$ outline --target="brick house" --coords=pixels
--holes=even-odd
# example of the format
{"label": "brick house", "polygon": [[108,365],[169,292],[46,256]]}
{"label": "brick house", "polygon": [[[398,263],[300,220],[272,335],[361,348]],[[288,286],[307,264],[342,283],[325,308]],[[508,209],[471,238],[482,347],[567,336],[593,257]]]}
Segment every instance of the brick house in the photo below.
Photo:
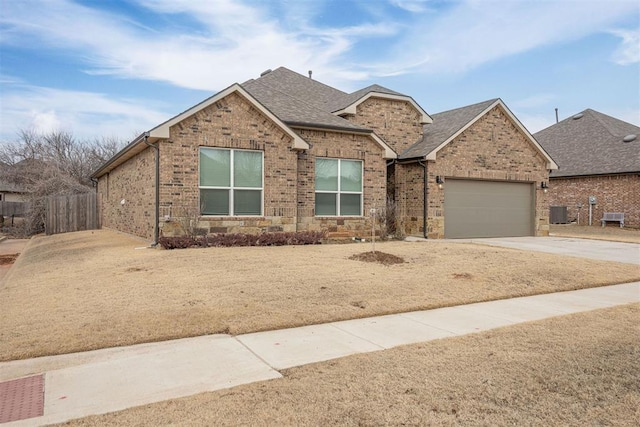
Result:
{"label": "brick house", "polygon": [[[187,223],[209,233],[325,230],[333,237],[367,236],[371,231],[371,209],[384,210],[388,198],[397,206],[396,219],[401,234],[423,234],[432,237],[462,237],[445,229],[445,210],[461,209],[444,204],[450,187],[454,188],[456,179],[464,184],[483,182],[495,191],[497,185],[521,184],[518,197],[524,197],[521,207],[530,211],[516,221],[524,221],[524,232],[508,226],[502,233],[545,234],[548,229],[548,205],[542,193],[536,190],[556,165],[499,99],[442,114],[440,126],[409,96],[375,85],[349,94],[284,68],[265,71],[259,78],[231,86],[138,137],[93,174],[102,200],[103,225],[150,239],[183,231]],[[443,193],[434,180],[436,175],[447,181]],[[425,229],[422,215],[424,205],[429,205]]]}
{"label": "brick house", "polygon": [[585,225],[589,225],[589,197],[595,197],[596,204],[592,206],[592,225],[600,225],[604,212],[621,212],[625,214],[625,226],[640,227],[640,127],[617,119],[588,108],[535,134],[536,138],[558,163],[561,167],[550,174],[549,194],[550,206],[563,206],[567,208],[567,221]]}

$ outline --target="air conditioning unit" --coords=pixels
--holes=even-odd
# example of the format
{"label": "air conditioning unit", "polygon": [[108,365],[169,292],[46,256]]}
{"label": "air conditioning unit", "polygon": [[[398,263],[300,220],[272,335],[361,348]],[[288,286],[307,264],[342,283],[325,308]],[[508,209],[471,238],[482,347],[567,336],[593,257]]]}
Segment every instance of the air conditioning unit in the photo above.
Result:
{"label": "air conditioning unit", "polygon": [[567,215],[567,206],[550,206],[550,224],[568,224]]}

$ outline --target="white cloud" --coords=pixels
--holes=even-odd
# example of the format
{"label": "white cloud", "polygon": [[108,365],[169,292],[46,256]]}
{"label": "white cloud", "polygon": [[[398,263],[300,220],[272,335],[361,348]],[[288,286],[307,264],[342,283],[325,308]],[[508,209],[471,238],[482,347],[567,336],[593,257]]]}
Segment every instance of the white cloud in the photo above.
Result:
{"label": "white cloud", "polygon": [[430,21],[424,15],[417,18],[413,27],[397,45],[392,58],[385,58],[385,65],[392,70],[406,72],[437,73],[464,72],[489,62],[551,44],[566,43],[600,31],[613,23],[638,11],[637,3],[629,1],[600,2],[596,1],[583,2],[563,1],[489,1],[469,0],[460,3],[454,7],[443,10]]}
{"label": "white cloud", "polygon": [[160,81],[187,88],[216,91],[233,82],[240,82],[258,75],[266,67],[275,67],[283,64],[295,70],[325,70],[330,84],[361,77],[339,59],[351,49],[355,40],[365,37],[391,33],[391,27],[384,23],[325,29],[304,26],[293,30],[284,30],[264,6],[249,7],[237,1],[217,0],[214,8],[210,2],[178,0],[139,1],[153,13],[186,17],[197,22],[192,30],[166,24],[160,29],[150,29],[119,16],[62,0],[43,2],[8,2],[3,6],[7,11],[0,20],[10,31],[9,43],[26,37],[37,39],[40,44],[49,44],[85,58],[90,73]]}
{"label": "white cloud", "polygon": [[42,132],[61,130],[69,131],[81,138],[93,138],[97,136],[114,137],[130,139],[134,131],[147,130],[169,118],[172,114],[147,107],[151,103],[141,99],[119,99],[99,93],[72,91],[25,85],[19,85],[3,90],[3,101],[2,120],[0,124],[0,138],[6,141],[14,140],[18,131],[24,129],[32,129]]}
{"label": "white cloud", "polygon": [[640,29],[636,29],[634,30],[614,30],[610,33],[621,38],[622,40],[620,45],[613,54],[613,61],[620,65],[628,65],[640,62]]}
{"label": "white cloud", "polygon": [[390,0],[391,4],[399,8],[406,10],[410,12],[417,13],[426,11],[428,8],[427,4],[429,0]]}

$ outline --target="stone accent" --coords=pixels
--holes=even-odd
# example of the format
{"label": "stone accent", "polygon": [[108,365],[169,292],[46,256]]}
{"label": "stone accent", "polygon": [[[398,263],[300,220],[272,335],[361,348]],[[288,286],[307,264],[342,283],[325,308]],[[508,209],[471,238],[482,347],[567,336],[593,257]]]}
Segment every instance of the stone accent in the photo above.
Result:
{"label": "stone accent", "polygon": [[357,106],[356,115],[350,115],[343,117],[354,123],[371,129],[389,145],[396,153],[400,154],[417,142],[423,138],[423,126],[420,122],[422,115],[410,102],[371,97],[366,100]]}
{"label": "stone accent", "polygon": [[[476,122],[437,153],[437,161],[427,161],[427,234],[429,238],[443,238],[445,217],[444,208],[445,189],[439,189],[435,181],[437,175],[447,178],[460,178],[534,183],[536,188],[535,205],[535,234],[539,236],[548,235],[549,223],[549,199],[540,188],[540,181],[548,182],[548,173],[545,159],[503,112],[501,108],[497,106]],[[424,189],[423,188],[423,169],[418,163],[396,165],[396,194],[401,196],[397,202],[400,210],[399,221],[405,234],[422,234]]]}
{"label": "stone accent", "polygon": [[[550,206],[566,206],[568,220],[577,222],[581,225],[588,225],[589,217],[589,196],[595,196],[597,202],[592,211],[592,225],[600,226],[604,212],[623,212],[625,216],[625,226],[640,227],[640,177],[638,173],[628,174],[576,177],[559,177],[550,179],[548,194]],[[582,204],[582,208],[578,209],[577,204]],[[617,222],[609,225],[618,226]]]}
{"label": "stone accent", "polygon": [[[97,191],[102,197],[102,226],[111,228],[152,240],[154,236],[155,204],[155,149],[147,148],[115,169],[99,178]],[[120,202],[124,200],[124,205]]]}

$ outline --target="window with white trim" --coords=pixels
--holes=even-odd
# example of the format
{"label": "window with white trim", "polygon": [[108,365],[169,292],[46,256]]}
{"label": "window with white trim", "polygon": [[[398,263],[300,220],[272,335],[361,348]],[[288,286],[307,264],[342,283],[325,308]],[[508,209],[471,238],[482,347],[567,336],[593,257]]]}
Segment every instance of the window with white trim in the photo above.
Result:
{"label": "window with white trim", "polygon": [[263,152],[257,151],[225,149],[201,147],[199,155],[199,180],[201,215],[230,216],[262,216],[263,212]]}
{"label": "window with white trim", "polygon": [[363,170],[362,161],[355,160],[316,158],[315,173],[315,216],[362,216],[362,206]]}

